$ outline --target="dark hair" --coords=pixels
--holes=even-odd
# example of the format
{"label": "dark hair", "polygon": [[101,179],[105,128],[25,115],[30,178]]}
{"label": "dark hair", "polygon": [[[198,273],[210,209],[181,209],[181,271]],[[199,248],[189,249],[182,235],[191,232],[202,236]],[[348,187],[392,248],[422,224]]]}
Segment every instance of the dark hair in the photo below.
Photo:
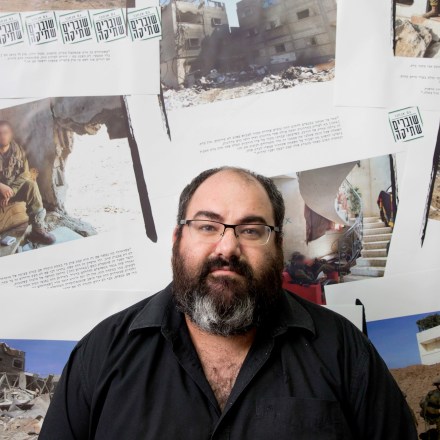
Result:
{"label": "dark hair", "polygon": [[204,171],[194,178],[183,190],[180,196],[178,209],[177,220],[178,226],[181,219],[185,219],[187,208],[194,194],[201,184],[210,177],[222,171],[229,171],[234,172],[248,178],[250,180],[255,180],[261,184],[265,190],[270,200],[272,206],[275,224],[280,229],[280,233],[276,233],[276,241],[279,245],[281,243],[282,231],[285,212],[285,206],[283,196],[275,184],[272,179],[243,168],[228,166],[209,169]]}
{"label": "dark hair", "polygon": [[6,126],[10,128],[11,132],[13,129],[11,123],[5,120],[0,120],[0,127],[2,126]]}

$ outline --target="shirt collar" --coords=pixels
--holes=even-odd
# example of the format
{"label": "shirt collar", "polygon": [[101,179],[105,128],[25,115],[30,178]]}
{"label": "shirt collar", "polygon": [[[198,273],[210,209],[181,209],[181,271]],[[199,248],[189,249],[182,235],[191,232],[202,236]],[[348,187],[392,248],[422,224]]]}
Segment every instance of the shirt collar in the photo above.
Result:
{"label": "shirt collar", "polygon": [[[284,333],[289,328],[295,328],[307,330],[315,336],[316,334],[315,326],[310,312],[292,295],[283,291],[280,301],[268,323],[271,327],[274,336]],[[169,284],[165,289],[155,294],[134,318],[129,328],[129,332],[142,329],[163,327],[171,308],[175,308],[175,304],[172,300],[172,284]]]}

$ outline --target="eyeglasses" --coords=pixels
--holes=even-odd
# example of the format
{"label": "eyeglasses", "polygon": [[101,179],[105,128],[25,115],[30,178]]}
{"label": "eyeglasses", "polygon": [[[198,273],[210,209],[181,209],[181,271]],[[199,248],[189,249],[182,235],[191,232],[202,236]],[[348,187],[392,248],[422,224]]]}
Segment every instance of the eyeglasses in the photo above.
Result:
{"label": "eyeglasses", "polygon": [[215,243],[220,241],[228,228],[233,229],[235,236],[240,243],[247,245],[266,245],[270,238],[272,231],[276,233],[280,233],[279,227],[262,224],[242,224],[232,225],[210,220],[180,220],[179,225],[187,225],[192,238],[201,242],[208,243]]}

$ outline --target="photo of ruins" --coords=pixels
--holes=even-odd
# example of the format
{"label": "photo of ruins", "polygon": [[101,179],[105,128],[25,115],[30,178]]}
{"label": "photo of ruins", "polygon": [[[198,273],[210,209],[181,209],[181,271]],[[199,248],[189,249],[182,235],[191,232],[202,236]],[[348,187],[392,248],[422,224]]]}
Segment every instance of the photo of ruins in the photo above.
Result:
{"label": "photo of ruins", "polygon": [[[437,13],[430,14],[430,11],[435,10],[434,6],[430,6],[430,2],[426,0],[394,0],[394,52],[395,56],[404,57],[427,58],[440,59],[440,15]],[[428,14],[433,16],[424,17]]]}
{"label": "photo of ruins", "polygon": [[44,0],[15,0],[12,2],[9,0],[0,0],[0,12],[21,12],[34,11],[57,10],[69,10],[92,9],[122,8],[129,7],[135,7],[135,0],[50,0],[52,1]]}
{"label": "photo of ruins", "polygon": [[438,438],[440,431],[440,417],[438,413],[432,412],[433,407],[440,397],[440,311],[368,322],[367,327],[369,337],[387,365],[404,394],[417,422],[418,433],[421,439],[433,439]]}
{"label": "photo of ruins", "polygon": [[70,341],[14,340],[0,340],[0,439],[5,440],[37,440],[45,416],[62,371],[75,342]]}
{"label": "photo of ruins", "polygon": [[343,283],[376,278],[384,276],[390,244],[396,219],[398,194],[395,155],[386,155],[377,157],[284,175],[272,177],[284,197],[286,208],[283,247],[285,259],[285,270],[283,274],[283,288],[320,304],[325,304],[325,286],[329,284]]}
{"label": "photo of ruins", "polygon": [[[147,235],[154,243],[157,239],[147,193],[141,193],[146,187],[136,143],[129,129],[124,98],[120,96],[94,97],[47,98],[11,107],[0,109],[0,120],[7,121],[12,127],[15,141],[24,150],[28,160],[31,178],[37,183],[47,215],[45,219],[48,229],[56,238],[54,246],[66,242],[126,228],[130,229],[131,225],[145,225]],[[30,241],[30,227],[25,202],[14,202],[0,208],[0,238],[8,236],[17,239],[12,245],[0,245],[0,257],[7,256],[40,248],[46,246]]]}
{"label": "photo of ruins", "polygon": [[228,0],[224,3],[210,0],[168,0],[162,7],[162,21],[163,37],[161,43],[161,78],[167,109],[173,109],[289,88],[305,83],[328,81],[334,79],[334,68],[336,25],[336,0]]}

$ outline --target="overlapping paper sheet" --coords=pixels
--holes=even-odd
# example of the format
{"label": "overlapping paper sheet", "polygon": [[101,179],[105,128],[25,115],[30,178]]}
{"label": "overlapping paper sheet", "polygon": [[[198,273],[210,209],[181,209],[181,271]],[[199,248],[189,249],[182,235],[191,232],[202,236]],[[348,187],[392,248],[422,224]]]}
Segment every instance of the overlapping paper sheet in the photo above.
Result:
{"label": "overlapping paper sheet", "polygon": [[344,106],[363,106],[388,108],[393,110],[409,106],[418,106],[423,109],[440,110],[440,22],[437,18],[425,20],[422,16],[427,10],[427,2],[419,0],[411,2],[398,2],[375,0],[362,0],[355,2],[348,0],[339,0],[338,5],[337,55],[337,71],[334,104]]}
{"label": "overlapping paper sheet", "polygon": [[160,10],[157,0],[138,0],[135,8],[92,9],[88,10],[55,10],[16,12],[0,12],[0,63],[1,69],[0,98],[90,96],[136,94],[158,94],[160,89],[159,70],[159,42],[161,35]]}

